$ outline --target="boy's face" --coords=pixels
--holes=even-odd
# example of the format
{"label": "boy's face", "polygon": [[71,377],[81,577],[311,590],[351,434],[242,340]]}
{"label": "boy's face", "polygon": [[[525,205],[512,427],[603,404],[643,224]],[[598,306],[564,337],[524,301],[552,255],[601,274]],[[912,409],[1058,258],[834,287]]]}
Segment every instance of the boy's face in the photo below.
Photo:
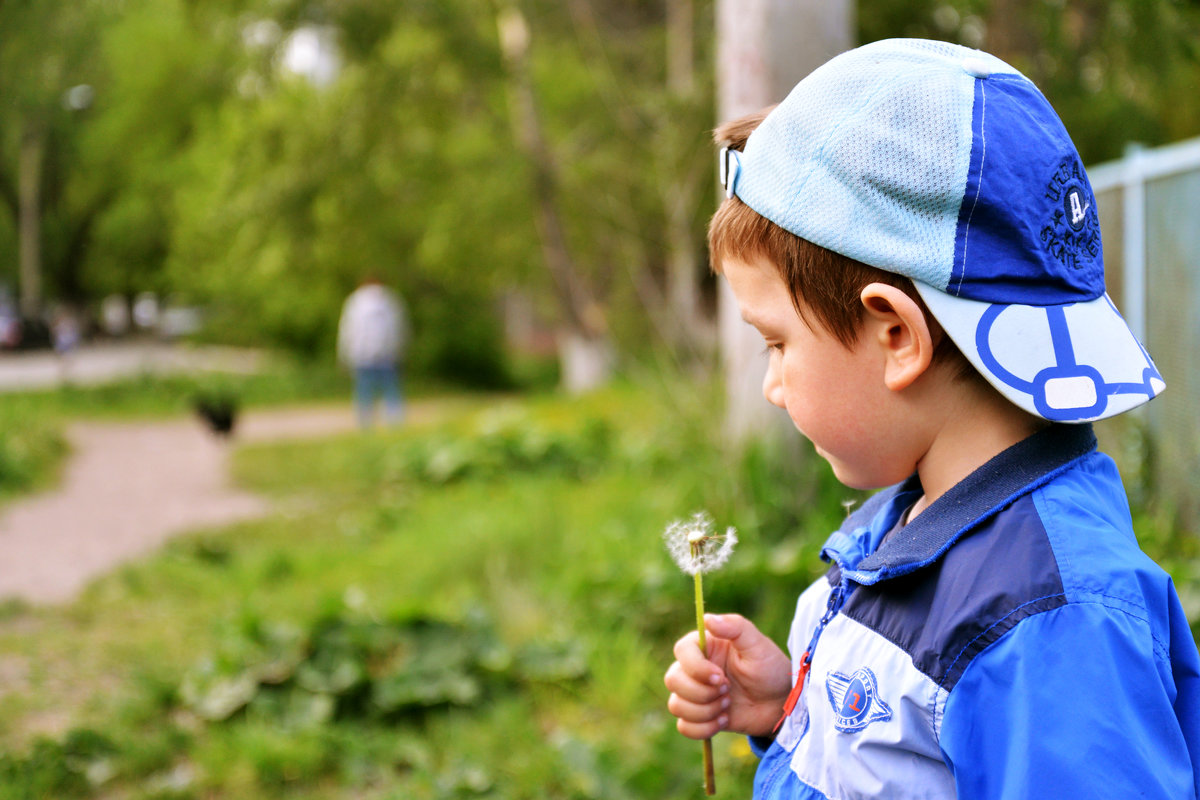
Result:
{"label": "boy's face", "polygon": [[828,460],[841,483],[854,488],[874,488],[900,481],[912,471],[914,461],[891,445],[903,446],[900,441],[891,441],[903,428],[903,410],[884,382],[884,356],[864,335],[849,349],[823,329],[811,329],[794,308],[788,287],[772,264],[764,260],[743,261],[727,258],[722,269],[737,299],[742,318],[757,329],[768,346],[769,364],[762,388],[767,401],[785,410],[799,431],[812,441],[819,455]]}

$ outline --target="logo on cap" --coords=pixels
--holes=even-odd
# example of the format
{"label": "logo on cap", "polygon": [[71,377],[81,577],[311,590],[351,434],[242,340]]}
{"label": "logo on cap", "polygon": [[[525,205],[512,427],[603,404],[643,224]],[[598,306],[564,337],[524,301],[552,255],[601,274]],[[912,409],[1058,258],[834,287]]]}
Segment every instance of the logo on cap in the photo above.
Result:
{"label": "logo on cap", "polygon": [[1066,268],[1079,269],[1092,263],[1102,251],[1098,220],[1091,194],[1085,179],[1082,165],[1076,159],[1072,158],[1062,162],[1046,185],[1044,198],[1057,203],[1053,216],[1042,228],[1040,237],[1048,252]]}
{"label": "logo on cap", "polygon": [[836,672],[830,672],[826,682],[827,694],[835,713],[834,725],[840,731],[847,733],[854,733],[862,730],[872,723],[890,719],[892,715],[891,709],[878,695],[876,677],[869,668],[862,667],[849,676]]}

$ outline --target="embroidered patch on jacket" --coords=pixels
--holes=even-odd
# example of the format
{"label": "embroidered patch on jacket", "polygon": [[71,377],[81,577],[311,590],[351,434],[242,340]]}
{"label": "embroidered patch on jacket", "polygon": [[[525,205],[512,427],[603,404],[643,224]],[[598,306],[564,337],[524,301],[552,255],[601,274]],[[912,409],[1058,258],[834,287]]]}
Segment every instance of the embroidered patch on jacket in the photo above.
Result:
{"label": "embroidered patch on jacket", "polygon": [[862,667],[849,676],[836,672],[829,673],[826,684],[827,693],[835,714],[835,728],[846,733],[854,733],[862,730],[872,723],[890,719],[892,715],[891,709],[878,695],[876,677],[869,668]]}

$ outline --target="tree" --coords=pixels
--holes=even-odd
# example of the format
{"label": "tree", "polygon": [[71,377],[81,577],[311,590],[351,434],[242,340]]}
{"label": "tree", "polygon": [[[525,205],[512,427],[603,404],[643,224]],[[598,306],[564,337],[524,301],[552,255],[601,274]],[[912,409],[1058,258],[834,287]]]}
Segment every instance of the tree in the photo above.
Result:
{"label": "tree", "polygon": [[544,263],[553,283],[565,324],[559,344],[564,384],[569,391],[582,391],[594,388],[608,380],[612,369],[612,353],[603,314],[583,278],[569,247],[560,210],[560,183],[556,158],[547,143],[535,96],[529,61],[530,32],[524,16],[516,5],[505,5],[498,12],[497,23],[500,43],[508,68],[508,88],[514,136],[526,160],[531,177],[536,224]]}
{"label": "tree", "polygon": [[[451,3],[404,5],[381,0],[375,3],[308,5],[303,13],[250,18],[260,53],[242,81],[244,89],[201,126],[174,195],[178,214],[172,229],[171,284],[213,307],[221,335],[280,344],[311,355],[330,350],[339,305],[347,292],[369,271],[384,277],[409,298],[416,331],[414,367],[464,371],[474,382],[496,382],[502,342],[491,298],[497,288],[522,278],[529,245],[517,223],[528,217],[528,206],[519,192],[516,159],[496,142],[505,141],[494,30]],[[277,66],[291,31],[307,25],[331,26],[341,47],[341,68],[335,79],[320,87]]]}
{"label": "tree", "polygon": [[[854,6],[849,1],[815,0],[786,7],[766,0],[719,0],[717,26],[718,113],[721,120],[729,120],[752,113],[782,100],[803,76],[849,46]],[[762,344],[758,334],[741,320],[736,301],[726,283],[721,284],[719,312],[723,364],[726,383],[728,433],[736,439],[764,431],[772,418],[761,389],[765,365],[760,355]]]}
{"label": "tree", "polygon": [[[667,136],[663,148],[666,162],[672,165],[671,173],[660,185],[665,213],[667,254],[667,308],[676,334],[675,343],[678,348],[707,351],[710,337],[700,301],[701,279],[697,268],[705,263],[697,237],[696,208],[699,198],[707,195],[709,170],[694,143],[696,138],[678,130],[673,136]],[[666,100],[669,108],[685,110],[707,107],[699,102],[700,83],[696,58],[696,4],[691,0],[667,0],[666,49]],[[672,116],[663,127],[675,130],[676,117]],[[681,118],[688,119],[691,115],[684,113]]]}
{"label": "tree", "polygon": [[[265,6],[253,26],[264,52],[250,82],[255,92],[226,102],[218,117],[203,126],[178,181],[170,273],[173,284],[233,309],[272,339],[311,351],[328,336],[322,330],[340,286],[348,289],[366,265],[393,265],[400,289],[423,298],[414,308],[419,328],[429,298],[467,297],[480,318],[492,316],[493,297],[518,285],[568,330],[567,342],[583,343],[607,363],[612,340],[633,348],[645,341],[650,318],[661,322],[668,272],[664,246],[668,199],[675,203],[673,239],[688,249],[690,279],[697,280],[704,264],[699,245],[709,198],[676,180],[680,164],[691,187],[705,185],[709,171],[705,79],[691,92],[669,99],[664,40],[665,8],[611,0],[601,4],[527,1],[535,37],[527,51],[511,48],[506,61],[495,17],[483,24],[464,4],[360,0],[342,3]],[[293,80],[273,66],[292,29],[316,23],[334,29],[344,51],[341,75],[322,88]],[[295,288],[280,285],[284,273],[314,276]]]}
{"label": "tree", "polygon": [[700,290],[708,277],[702,245],[705,216],[709,213],[708,177],[710,173],[708,130],[711,125],[711,72],[698,66],[709,60],[711,38],[695,34],[702,20],[710,19],[711,3],[676,2],[649,4],[571,0],[566,3],[526,2],[541,34],[538,47],[530,48],[532,83],[544,108],[545,139],[558,164],[559,207],[568,242],[579,242],[573,251],[576,263],[617,342],[626,353],[648,350],[646,342],[674,345],[674,352],[689,358],[708,355],[709,337]]}
{"label": "tree", "polygon": [[[50,260],[66,278],[68,294],[74,287],[70,285],[78,260],[80,239],[96,214],[96,199],[79,200],[82,208],[71,209],[74,199],[64,186],[70,173],[78,129],[73,115],[88,112],[100,77],[91,34],[102,18],[95,4],[47,0],[10,0],[0,6],[0,93],[7,100],[0,110],[0,196],[8,210],[19,254],[17,275],[22,316],[40,318],[43,309],[46,259]],[[56,247],[47,248],[46,229],[53,230]]]}
{"label": "tree", "polygon": [[[81,0],[1,0],[0,13],[0,205],[1,280],[19,283],[31,312],[43,297],[89,301],[105,293],[152,289],[209,304],[217,335],[316,353],[329,348],[339,300],[367,270],[382,271],[411,299],[418,334],[415,366],[502,373],[499,297],[515,288],[529,298],[538,315],[597,345],[597,352],[706,354],[715,291],[703,249],[704,225],[713,208],[711,126],[733,112],[726,103],[765,81],[776,87],[749,98],[739,111],[776,101],[809,68],[849,43],[847,4],[792,4],[761,0],[719,6],[737,13],[714,26],[712,0],[502,0],[521,11],[530,32],[528,51],[505,55],[495,13],[481,14],[475,0]],[[1200,98],[1186,90],[1196,70],[1197,5],[1166,0],[861,0],[860,38],[917,34],[993,46],[1042,84],[1091,162],[1118,153],[1128,137],[1151,144],[1200,130]],[[280,65],[297,32],[319,30],[340,48],[339,70],[318,87]],[[713,30],[751,44],[740,64],[772,69],[725,84],[720,116],[713,111]],[[816,20],[752,31],[737,26],[806,8]],[[742,378],[744,403],[760,409],[757,367]],[[732,363],[753,364],[749,343]]]}
{"label": "tree", "polygon": [[0,6],[0,90],[9,101],[0,110],[0,191],[20,244],[20,281],[23,311],[28,318],[41,315],[44,296],[80,304],[103,293],[163,287],[160,275],[166,254],[170,186],[175,177],[174,166],[195,125],[232,87],[232,72],[238,62],[228,40],[214,34],[237,4],[209,5],[203,10],[179,0],[128,0],[117,15],[110,4],[91,0],[10,0]]}
{"label": "tree", "polygon": [[247,65],[239,34],[227,20],[240,6],[197,5],[178,0],[139,0],[105,27],[99,38],[109,77],[103,107],[89,126],[81,143],[92,180],[108,200],[94,224],[86,271],[81,280],[82,289],[90,298],[111,293],[128,295],[147,290],[169,293],[172,288],[164,272],[169,253],[171,222],[176,213],[173,194],[184,175],[184,157],[199,131],[236,89],[238,78]]}

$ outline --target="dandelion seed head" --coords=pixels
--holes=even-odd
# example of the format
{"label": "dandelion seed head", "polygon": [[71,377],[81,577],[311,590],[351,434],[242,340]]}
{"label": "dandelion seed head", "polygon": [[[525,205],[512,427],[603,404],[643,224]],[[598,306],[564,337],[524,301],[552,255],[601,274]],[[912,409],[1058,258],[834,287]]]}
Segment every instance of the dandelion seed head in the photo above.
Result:
{"label": "dandelion seed head", "polygon": [[684,573],[691,575],[708,572],[723,566],[729,559],[737,542],[736,528],[729,527],[721,534],[715,533],[713,519],[706,512],[697,512],[687,519],[673,521],[664,531],[664,540],[669,554]]}

